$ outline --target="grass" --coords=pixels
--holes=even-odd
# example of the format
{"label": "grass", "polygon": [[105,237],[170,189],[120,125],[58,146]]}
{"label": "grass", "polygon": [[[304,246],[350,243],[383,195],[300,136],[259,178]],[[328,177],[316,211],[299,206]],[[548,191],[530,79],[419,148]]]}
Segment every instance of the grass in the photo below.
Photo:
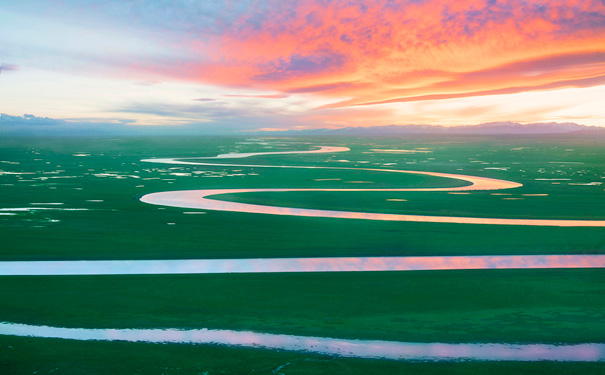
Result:
{"label": "grass", "polygon": [[[502,192],[513,196],[495,196],[483,191],[461,196],[435,192],[393,193],[297,193],[231,195],[228,199],[264,204],[359,211],[463,216],[604,219],[603,185],[569,185],[573,183],[603,182],[605,153],[601,140],[574,138],[490,138],[474,137],[379,139],[275,139],[269,145],[238,138],[29,138],[0,140],[0,170],[17,174],[0,174],[0,208],[31,207],[84,208],[88,211],[41,210],[0,217],[0,260],[226,258],[348,256],[538,254],[604,254],[605,234],[602,228],[566,228],[385,222],[211,212],[201,215],[182,214],[189,209],[167,208],[140,203],[136,197],[158,191],[210,188],[300,187],[305,188],[379,188],[415,186],[456,186],[461,182],[415,175],[357,171],[163,165],[139,162],[142,158],[211,156],[229,152],[254,152],[308,149],[309,144],[350,146],[350,153],[265,156],[240,160],[247,164],[326,166],[420,170],[500,178],[524,183],[522,188]],[[138,328],[155,327],[237,329],[271,333],[426,342],[540,342],[559,343],[604,342],[604,270],[498,270],[348,273],[54,277],[0,277],[0,320],[32,324],[100,328]],[[0,336],[0,373],[165,373],[174,374],[221,373],[413,373],[417,374],[598,373],[604,364],[498,362],[422,363],[325,357],[320,355],[206,345],[160,345],[114,342],[80,342]],[[409,154],[368,153],[370,149],[409,149],[426,146],[433,153]],[[523,197],[523,200],[501,200],[505,197]],[[386,200],[391,198],[408,199],[404,202]],[[64,203],[56,206],[31,203]],[[345,181],[369,181],[373,183],[349,183]]]}
{"label": "grass", "polygon": [[374,339],[421,342],[570,342],[600,342],[605,328],[602,318],[605,300],[589,297],[602,295],[605,291],[603,270],[497,270],[331,273],[113,276],[3,277],[0,281],[0,307],[4,320],[30,324],[94,328],[203,328],[249,330],[262,332],[355,339]]}
{"label": "grass", "polygon": [[456,375],[479,374],[506,374],[510,373],[532,375],[571,374],[602,375],[603,365],[598,363],[530,362],[441,362],[429,363],[331,357],[311,354],[205,345],[152,344],[117,342],[104,342],[37,339],[18,337],[8,339],[0,335],[0,372],[13,375],[38,374],[100,375],[109,374],[124,375],[205,374],[209,375],[222,374],[349,374],[354,375],[381,374]]}

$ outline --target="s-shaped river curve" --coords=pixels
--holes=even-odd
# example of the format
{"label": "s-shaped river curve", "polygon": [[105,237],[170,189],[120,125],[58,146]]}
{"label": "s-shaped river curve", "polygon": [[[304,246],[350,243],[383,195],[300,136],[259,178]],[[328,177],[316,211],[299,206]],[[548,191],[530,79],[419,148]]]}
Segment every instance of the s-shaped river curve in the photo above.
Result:
{"label": "s-shaped river curve", "polygon": [[[176,158],[160,158],[156,159],[142,159],[143,162],[192,165],[269,168],[320,169],[365,171],[392,173],[416,174],[461,180],[470,183],[466,186],[446,188],[402,188],[380,189],[318,189],[284,188],[228,189],[215,189],[172,191],[147,194],[140,198],[142,202],[158,205],[187,208],[235,212],[280,215],[314,217],[398,221],[442,223],[475,224],[578,227],[605,227],[605,220],[575,220],[492,218],[418,215],[392,214],[295,208],[252,204],[223,201],[216,197],[210,198],[217,195],[235,193],[312,191],[347,192],[372,191],[380,192],[425,191],[471,191],[508,189],[522,187],[521,183],[497,179],[467,175],[407,170],[336,167],[235,164],[228,164],[192,161],[183,161]],[[347,147],[324,147],[317,150],[255,153],[232,153],[209,157],[187,158],[188,159],[231,159],[262,155],[341,152],[350,151]]]}

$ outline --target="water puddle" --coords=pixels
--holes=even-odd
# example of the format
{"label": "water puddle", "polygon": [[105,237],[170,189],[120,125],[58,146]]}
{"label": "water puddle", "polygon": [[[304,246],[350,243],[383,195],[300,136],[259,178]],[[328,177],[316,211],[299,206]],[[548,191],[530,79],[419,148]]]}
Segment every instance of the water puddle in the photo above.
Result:
{"label": "water puddle", "polygon": [[189,330],[165,329],[99,329],[67,328],[31,325],[2,322],[0,326],[0,334],[5,335],[83,340],[141,342],[154,343],[213,344],[309,352],[347,357],[378,358],[401,360],[440,361],[474,360],[487,361],[577,361],[592,362],[605,360],[605,344],[591,343],[572,345],[469,343],[420,343],[371,340],[352,340],[318,337],[312,337],[261,333],[245,331],[199,329]]}

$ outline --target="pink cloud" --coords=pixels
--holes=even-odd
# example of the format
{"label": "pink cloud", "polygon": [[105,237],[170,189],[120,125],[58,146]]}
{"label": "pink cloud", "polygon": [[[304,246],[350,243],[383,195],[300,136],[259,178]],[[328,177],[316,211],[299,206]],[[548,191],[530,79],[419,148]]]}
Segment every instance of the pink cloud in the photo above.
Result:
{"label": "pink cloud", "polygon": [[232,94],[230,95],[224,95],[225,97],[238,98],[251,98],[272,99],[279,99],[286,98],[289,96],[285,94],[261,95],[238,95]]}
{"label": "pink cloud", "polygon": [[406,102],[430,100],[437,100],[459,98],[478,96],[496,95],[511,94],[530,91],[555,89],[560,88],[573,88],[590,87],[605,84],[605,75],[603,76],[593,77],[575,80],[566,80],[531,86],[518,86],[499,88],[488,90],[438,94],[433,94],[413,96],[402,97],[379,101],[360,102],[358,101],[348,101],[327,105],[321,108],[332,108],[343,107],[353,105],[367,105],[382,104],[400,102]]}
{"label": "pink cloud", "polygon": [[235,87],[268,90],[284,93],[304,93],[337,99],[348,97],[352,99],[336,104],[342,106],[399,101],[436,99],[561,88],[572,82],[585,86],[603,84],[598,77],[605,76],[605,35],[601,21],[605,14],[605,8],[600,1],[533,1],[509,0],[495,3],[477,0],[464,0],[453,2],[427,1],[391,2],[378,0],[370,2],[348,1],[330,3],[309,1],[295,3],[269,2],[262,6],[262,11],[241,13],[230,25],[223,25],[222,33],[204,37],[203,43],[198,40],[184,41],[183,46],[191,51],[206,56],[203,61],[190,61],[180,64],[178,70],[167,70],[163,73],[189,80]]}
{"label": "pink cloud", "polygon": [[0,73],[4,71],[15,71],[19,70],[19,67],[17,65],[11,64],[0,64]]}

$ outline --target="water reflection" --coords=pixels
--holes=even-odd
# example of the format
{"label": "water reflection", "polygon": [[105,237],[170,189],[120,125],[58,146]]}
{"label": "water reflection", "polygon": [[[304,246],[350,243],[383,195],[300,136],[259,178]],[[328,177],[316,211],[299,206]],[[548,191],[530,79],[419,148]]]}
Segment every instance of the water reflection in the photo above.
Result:
{"label": "water reflection", "polygon": [[[302,151],[277,151],[267,152],[245,153],[235,153],[221,154],[211,157],[186,157],[185,159],[191,160],[194,159],[230,159],[245,158],[255,156],[272,155],[295,154],[303,154],[326,153],[343,152],[350,151],[350,148],[346,147],[328,146],[321,146],[319,149]],[[177,164],[197,164],[199,163],[194,163],[179,161],[179,158],[156,158],[152,159],[142,159],[143,162]]]}
{"label": "water reflection", "polygon": [[470,224],[511,225],[540,226],[581,227],[605,227],[605,220],[575,220],[541,219],[488,218],[468,217],[391,214],[373,213],[281,207],[241,203],[217,200],[217,198],[210,199],[207,197],[223,194],[261,192],[310,191],[375,191],[379,192],[392,191],[440,191],[493,189],[499,183],[491,181],[482,181],[472,180],[477,182],[470,186],[455,188],[415,189],[221,189],[172,191],[147,194],[140,198],[142,202],[159,205],[183,208],[189,208],[222,211],[279,215],[311,217],[397,221]]}
{"label": "water reflection", "polygon": [[605,268],[605,255],[510,255],[506,256],[446,256],[424,257],[352,257],[322,258],[278,258],[256,259],[195,259],[173,260],[121,260],[99,261],[6,261],[0,262],[0,275],[112,275],[135,274],[200,274],[223,273],[268,273],[291,272],[345,272],[442,270],[501,269],[573,268]]}
{"label": "water reflection", "polygon": [[[475,224],[506,225],[582,227],[605,227],[605,220],[577,220],[492,218],[389,214],[294,208],[251,204],[223,201],[216,198],[209,199],[210,196],[235,193],[303,191],[330,191],[334,192],[371,191],[392,192],[415,191],[438,191],[459,192],[508,189],[522,187],[518,182],[467,175],[419,171],[369,168],[358,168],[311,166],[255,165],[243,164],[223,164],[193,161],[183,161],[176,158],[163,158],[161,159],[143,159],[144,162],[194,165],[267,168],[330,169],[415,174],[466,181],[469,185],[449,188],[405,188],[383,189],[229,189],[172,191],[148,194],[140,198],[142,202],[159,205],[187,208],[235,212],[296,216],[395,221],[404,221],[442,223]],[[242,158],[259,155],[302,153],[325,153],[349,151],[347,147],[322,147],[317,150],[303,151],[226,154],[211,157],[189,158],[190,159],[227,159]]]}
{"label": "water reflection", "polygon": [[9,323],[4,321],[0,326],[0,334],[5,335],[83,340],[121,341],[159,343],[214,344],[310,352],[315,353],[350,357],[432,361],[447,360],[518,361],[605,361],[605,344],[591,343],[573,345],[523,344],[488,344],[470,343],[464,344],[399,342],[372,340],[348,340],[331,338],[298,336],[240,331],[199,329],[191,330],[161,329],[100,329],[66,328]]}

